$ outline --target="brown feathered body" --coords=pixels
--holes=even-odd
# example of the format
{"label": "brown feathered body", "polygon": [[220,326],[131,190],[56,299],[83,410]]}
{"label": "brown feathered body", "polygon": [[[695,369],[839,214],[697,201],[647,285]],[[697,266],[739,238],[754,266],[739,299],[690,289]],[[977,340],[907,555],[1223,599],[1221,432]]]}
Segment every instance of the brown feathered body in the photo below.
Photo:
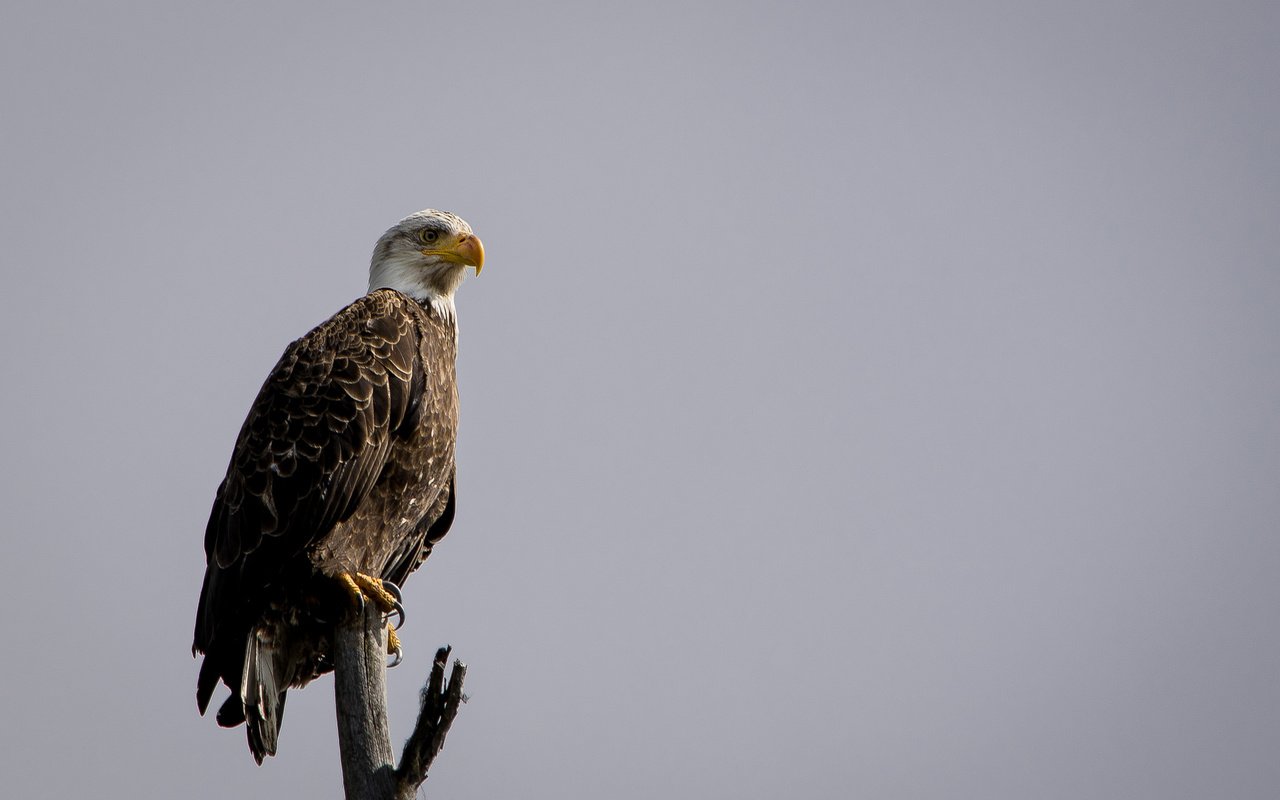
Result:
{"label": "brown feathered body", "polygon": [[202,714],[220,678],[233,692],[218,712],[218,724],[229,727],[247,721],[250,748],[258,762],[275,751],[287,688],[301,686],[332,669],[331,626],[350,604],[333,576],[357,571],[399,584],[422,563],[452,523],[455,498],[454,457],[458,412],[455,376],[456,328],[453,319],[396,291],[383,289],[371,292],[289,346],[262,387],[239,434],[227,473],[217,493],[204,538],[207,568],[198,609],[193,651],[204,654],[196,697]]}

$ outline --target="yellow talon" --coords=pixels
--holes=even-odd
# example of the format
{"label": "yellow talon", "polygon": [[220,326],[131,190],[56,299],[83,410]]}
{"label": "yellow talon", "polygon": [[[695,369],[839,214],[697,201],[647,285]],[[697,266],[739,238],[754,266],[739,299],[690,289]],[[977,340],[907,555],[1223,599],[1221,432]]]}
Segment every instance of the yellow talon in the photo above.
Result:
{"label": "yellow talon", "polygon": [[[399,599],[385,588],[382,581],[364,574],[356,573],[342,573],[336,576],[338,580],[351,597],[353,606],[363,608],[366,600],[372,601],[384,615],[394,613],[400,617],[400,623],[404,622],[404,611]],[[397,666],[403,658],[402,647],[394,625],[389,622],[386,624],[387,636],[386,652],[392,655],[396,658],[389,666]]]}
{"label": "yellow talon", "polygon": [[358,572],[346,577],[357,585],[363,596],[374,602],[384,614],[396,610],[398,603],[395,597],[382,586],[382,581]]}
{"label": "yellow talon", "polygon": [[[403,606],[400,602],[398,588],[394,585],[362,573],[340,573],[336,577],[350,596],[354,607],[363,608],[366,600],[372,601],[383,614],[390,615],[394,613],[399,619],[396,628],[403,624],[405,617]],[[395,591],[388,591],[388,587]]]}
{"label": "yellow talon", "polygon": [[[352,599],[353,606],[362,607],[366,600],[374,602],[383,613],[398,612],[403,622],[403,610],[397,598],[384,588],[381,581],[361,573],[342,573],[336,577]],[[393,624],[386,623],[387,638],[386,651],[388,655],[392,655],[396,658],[388,667],[399,665],[403,657],[402,646]]]}
{"label": "yellow talon", "polygon": [[365,600],[365,596],[350,574],[342,573],[337,576],[338,581],[341,583],[351,598],[353,605],[362,606]]}

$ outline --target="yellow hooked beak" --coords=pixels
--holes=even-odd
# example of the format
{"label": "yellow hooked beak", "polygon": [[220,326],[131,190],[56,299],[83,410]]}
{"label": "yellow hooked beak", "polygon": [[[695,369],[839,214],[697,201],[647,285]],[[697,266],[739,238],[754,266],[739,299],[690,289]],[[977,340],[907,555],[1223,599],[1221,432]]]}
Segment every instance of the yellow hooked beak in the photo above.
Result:
{"label": "yellow hooked beak", "polygon": [[419,251],[425,255],[433,255],[454,263],[475,267],[477,276],[480,274],[484,259],[484,249],[480,239],[473,234],[464,234],[452,247],[437,249],[426,249]]}

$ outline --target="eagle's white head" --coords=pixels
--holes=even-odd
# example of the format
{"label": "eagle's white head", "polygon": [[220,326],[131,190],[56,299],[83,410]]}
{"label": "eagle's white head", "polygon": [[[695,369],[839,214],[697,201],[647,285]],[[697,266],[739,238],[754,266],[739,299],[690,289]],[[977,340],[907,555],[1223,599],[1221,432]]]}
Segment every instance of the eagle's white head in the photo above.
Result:
{"label": "eagle's white head", "polygon": [[370,264],[369,291],[385,288],[394,289],[420,302],[429,302],[443,318],[455,320],[454,293],[463,280],[465,268],[471,266],[480,274],[484,258],[482,243],[464,220],[450,213],[427,209],[405,217],[385,232],[375,246]]}

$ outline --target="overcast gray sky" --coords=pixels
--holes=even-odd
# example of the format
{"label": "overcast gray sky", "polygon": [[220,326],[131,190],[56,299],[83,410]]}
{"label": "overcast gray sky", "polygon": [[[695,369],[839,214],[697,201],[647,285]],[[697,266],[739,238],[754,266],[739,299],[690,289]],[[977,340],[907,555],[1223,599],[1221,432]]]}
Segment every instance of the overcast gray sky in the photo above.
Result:
{"label": "overcast gray sky", "polygon": [[391,673],[393,737],[403,740],[434,648],[448,642],[467,663],[470,695],[425,789],[431,798],[1276,798],[1280,784],[1280,4],[1216,2],[519,4],[8,3],[0,27],[0,190],[3,557],[0,561],[0,772],[7,797],[340,797],[331,680],[291,694],[278,757],[256,768],[242,734],[196,716],[191,639],[207,513],[245,411],[283,347],[363,292],[370,248],[386,226],[425,206],[458,212],[486,242],[487,269],[461,289],[459,508],[455,529],[407,584],[406,663]]}

